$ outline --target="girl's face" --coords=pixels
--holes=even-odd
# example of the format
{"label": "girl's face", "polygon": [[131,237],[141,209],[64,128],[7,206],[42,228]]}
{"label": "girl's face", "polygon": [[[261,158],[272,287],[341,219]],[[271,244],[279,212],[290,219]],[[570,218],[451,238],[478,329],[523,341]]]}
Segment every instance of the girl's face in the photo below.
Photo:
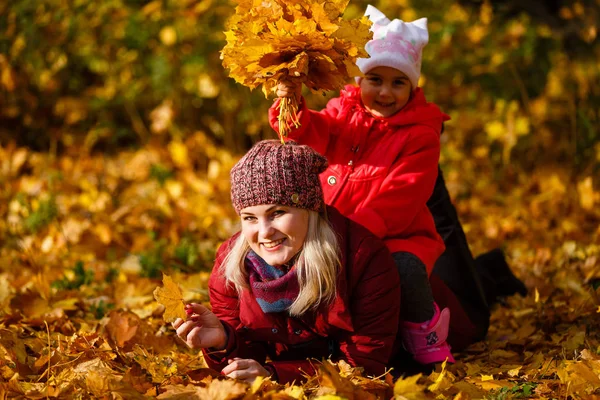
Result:
{"label": "girl's face", "polygon": [[248,207],[242,209],[240,215],[241,219],[242,233],[252,250],[270,265],[279,266],[288,263],[301,249],[307,236],[309,213],[306,209],[271,204]]}
{"label": "girl's face", "polygon": [[366,109],[374,116],[383,118],[392,116],[402,109],[409,101],[412,89],[411,84],[407,76],[400,71],[394,68],[381,66],[371,69],[360,81],[361,95],[362,101]]}

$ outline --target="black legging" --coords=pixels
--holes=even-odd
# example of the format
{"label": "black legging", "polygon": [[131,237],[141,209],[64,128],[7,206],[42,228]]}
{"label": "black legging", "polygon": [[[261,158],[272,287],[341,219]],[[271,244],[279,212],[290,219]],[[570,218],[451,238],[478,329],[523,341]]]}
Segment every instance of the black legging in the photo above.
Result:
{"label": "black legging", "polygon": [[427,204],[434,218],[437,230],[444,241],[446,249],[436,262],[430,277],[433,294],[437,304],[442,308],[446,307],[450,308],[451,314],[450,332],[448,341],[454,350],[459,350],[472,343],[483,339],[487,333],[490,317],[488,302],[491,294],[486,295],[484,277],[479,273],[454,206],[447,190],[441,169],[438,166],[438,176],[433,193]]}

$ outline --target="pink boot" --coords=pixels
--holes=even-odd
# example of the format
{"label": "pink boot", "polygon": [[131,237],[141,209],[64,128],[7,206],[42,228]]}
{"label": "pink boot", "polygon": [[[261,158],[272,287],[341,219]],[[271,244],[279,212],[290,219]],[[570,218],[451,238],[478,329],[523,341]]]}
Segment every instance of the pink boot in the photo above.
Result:
{"label": "pink boot", "polygon": [[434,315],[431,320],[421,323],[415,323],[406,321],[402,322],[401,329],[401,335],[404,346],[413,356],[416,361],[421,364],[431,364],[445,361],[447,357],[448,362],[454,363],[455,361],[450,351],[450,347],[446,341],[448,334],[450,318],[450,311],[447,307],[440,312],[439,307],[434,302]]}

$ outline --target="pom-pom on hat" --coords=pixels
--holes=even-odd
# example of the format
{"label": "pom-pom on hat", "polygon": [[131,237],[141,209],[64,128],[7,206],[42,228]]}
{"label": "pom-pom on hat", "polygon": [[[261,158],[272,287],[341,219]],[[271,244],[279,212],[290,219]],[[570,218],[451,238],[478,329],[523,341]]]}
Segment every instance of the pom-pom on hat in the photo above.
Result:
{"label": "pom-pom on hat", "polygon": [[411,22],[407,22],[397,19],[390,21],[383,13],[373,6],[368,5],[365,14],[372,22],[373,39],[364,46],[371,58],[358,58],[356,64],[364,75],[377,66],[385,66],[397,69],[406,74],[410,81],[413,90],[417,88],[421,70],[422,50],[428,42],[427,17]]}
{"label": "pom-pom on hat", "polygon": [[278,204],[306,209],[321,212],[324,208],[323,192],[318,175],[327,168],[327,159],[308,146],[300,145],[293,141],[288,141],[284,144],[279,140],[265,140],[257,143],[245,154],[231,170],[230,174],[231,184],[231,197],[233,206],[238,214],[246,207],[267,204]]}

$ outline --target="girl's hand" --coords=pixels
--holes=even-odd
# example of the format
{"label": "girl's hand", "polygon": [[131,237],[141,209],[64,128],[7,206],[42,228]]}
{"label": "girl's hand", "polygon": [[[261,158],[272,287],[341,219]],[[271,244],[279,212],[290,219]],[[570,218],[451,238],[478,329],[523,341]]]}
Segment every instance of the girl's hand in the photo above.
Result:
{"label": "girl's hand", "polygon": [[214,348],[221,350],[225,348],[227,343],[227,335],[225,329],[217,317],[207,308],[200,304],[192,303],[186,305],[186,312],[189,316],[185,321],[179,318],[174,321],[172,325],[176,330],[177,335],[191,348]]}
{"label": "girl's hand", "polygon": [[281,80],[278,84],[276,94],[279,98],[291,97],[295,97],[299,101],[301,97],[301,93],[302,85],[289,80]]}
{"label": "girl's hand", "polygon": [[235,358],[232,360],[228,360],[229,365],[227,365],[221,372],[225,376],[232,378],[245,381],[251,383],[259,376],[267,377],[271,375],[269,371],[264,368],[260,363],[252,359],[247,359]]}

